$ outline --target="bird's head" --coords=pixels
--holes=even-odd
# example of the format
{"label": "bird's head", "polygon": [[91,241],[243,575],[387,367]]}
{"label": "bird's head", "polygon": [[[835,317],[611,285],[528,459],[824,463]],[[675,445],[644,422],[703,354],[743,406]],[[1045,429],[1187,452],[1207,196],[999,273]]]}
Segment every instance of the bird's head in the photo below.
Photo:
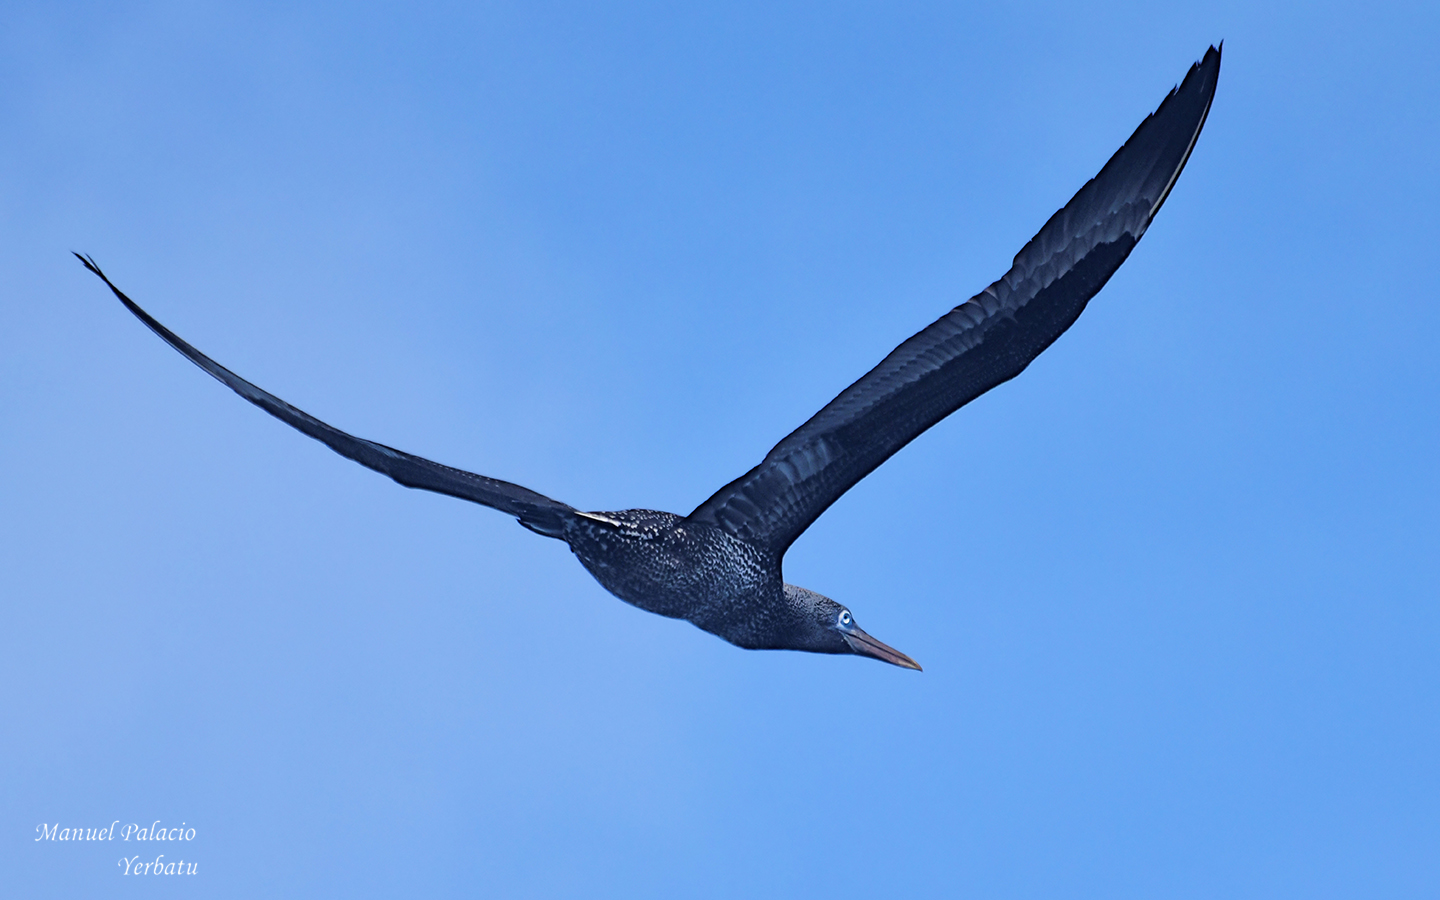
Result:
{"label": "bird's head", "polygon": [[786,583],[784,587],[787,600],[801,611],[807,632],[805,649],[824,653],[848,653],[865,656],[905,668],[921,670],[921,666],[908,656],[875,639],[859,627],[849,609],[824,595]]}

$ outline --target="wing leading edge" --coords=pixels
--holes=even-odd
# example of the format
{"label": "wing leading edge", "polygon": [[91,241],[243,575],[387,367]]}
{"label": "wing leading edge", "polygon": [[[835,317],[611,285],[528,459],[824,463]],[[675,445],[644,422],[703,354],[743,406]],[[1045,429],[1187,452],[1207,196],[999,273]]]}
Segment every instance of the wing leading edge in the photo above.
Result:
{"label": "wing leading edge", "polygon": [[971,400],[1019,374],[1078,318],[1086,305],[1125,260],[1165,200],[1188,159],[1208,114],[1220,69],[1221,50],[1214,45],[1096,175],[1016,255],[1011,269],[999,280],[900,345],[881,362],[773,448],[760,464],[707,499],[689,517],[781,553],[847,490],[917,436]]}
{"label": "wing leading edge", "polygon": [[196,365],[253,404],[292,427],[321,442],[339,454],[387,476],[403,486],[435,492],[474,502],[513,515],[528,529],[550,536],[559,536],[566,517],[576,513],[570,506],[520,486],[446,466],[387,446],[353,436],[324,423],[226,369],[167,329],[113,285],[92,259],[75,254],[89,270],[103,280],[125,307],[163,340]]}

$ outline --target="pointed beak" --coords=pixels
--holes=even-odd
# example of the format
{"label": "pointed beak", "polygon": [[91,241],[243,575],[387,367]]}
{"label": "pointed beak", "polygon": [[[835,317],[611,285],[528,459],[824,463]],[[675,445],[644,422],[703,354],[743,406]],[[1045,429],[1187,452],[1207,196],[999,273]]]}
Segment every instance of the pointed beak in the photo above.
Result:
{"label": "pointed beak", "polygon": [[921,666],[908,656],[879,641],[856,626],[850,631],[841,634],[854,653],[870,657],[900,667],[921,671]]}

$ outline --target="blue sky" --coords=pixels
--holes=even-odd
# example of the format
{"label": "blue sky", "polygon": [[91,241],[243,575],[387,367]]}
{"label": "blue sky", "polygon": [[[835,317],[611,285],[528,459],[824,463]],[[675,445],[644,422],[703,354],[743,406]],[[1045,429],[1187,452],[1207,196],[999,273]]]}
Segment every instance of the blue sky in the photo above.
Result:
{"label": "blue sky", "polygon": [[[1440,447],[1435,146],[1440,135],[1440,16],[1427,4],[1006,5],[1003,9],[921,4],[594,5],[46,4],[8,3],[0,33],[0,447],[0,674],[0,860],[14,896],[549,896],[1421,897],[1440,891]],[[611,598],[555,543],[481,507],[401,488],[285,428],[224,390],[146,332],[68,254],[84,250],[156,317],[230,368],[342,429],[596,509],[647,507],[686,513],[915,331],[990,282],[1215,40],[1226,55],[1213,113],[1186,172],[1144,241],[1075,327],[1026,372],[922,436],[836,504],[789,552],[786,578],[845,602],[869,631],[927,666],[920,675],[858,659],[744,651]],[[105,825],[115,820],[196,827],[191,844],[142,850],[197,862],[195,877],[136,879],[116,866],[130,844],[35,842],[36,824]]]}

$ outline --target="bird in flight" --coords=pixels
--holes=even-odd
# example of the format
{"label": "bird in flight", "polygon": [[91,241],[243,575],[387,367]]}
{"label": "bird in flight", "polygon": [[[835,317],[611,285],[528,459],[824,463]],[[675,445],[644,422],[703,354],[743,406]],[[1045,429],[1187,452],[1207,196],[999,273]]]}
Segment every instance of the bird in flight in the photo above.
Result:
{"label": "bird in flight", "polygon": [[918,671],[918,663],[863,631],[846,605],[783,580],[782,562],[787,549],[832,503],[906,444],[962,406],[1019,373],[1070,326],[1134,248],[1174,186],[1204,125],[1217,83],[1222,51],[1213,45],[1095,176],[1018,252],[1008,273],[907,340],[772,449],[759,464],[715,493],[687,516],[641,509],[588,513],[515,484],[453,468],[340,431],[281,400],[218,364],[159,323],[111,283],[91,258],[75,254],[147,327],[196,365],[266,412],[355,462],[388,476],[403,486],[454,496],[505,512],[534,533],[565,541],[584,567],[611,593],[643,610],[685,620],[739,647],[860,655]]}

